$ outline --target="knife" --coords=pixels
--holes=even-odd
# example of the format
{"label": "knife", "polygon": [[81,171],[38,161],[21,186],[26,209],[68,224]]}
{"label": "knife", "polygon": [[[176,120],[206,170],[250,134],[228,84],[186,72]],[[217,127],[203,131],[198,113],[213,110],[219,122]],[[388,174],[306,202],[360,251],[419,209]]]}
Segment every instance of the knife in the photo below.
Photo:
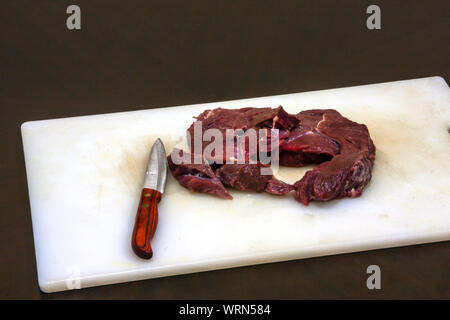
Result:
{"label": "knife", "polygon": [[161,199],[161,195],[163,194],[166,181],[167,170],[166,155],[165,149],[162,141],[158,138],[152,147],[148,163],[143,187],[141,195],[132,236],[132,249],[137,256],[144,259],[150,259],[153,255],[151,244],[152,239],[156,229],[158,218],[158,203]]}

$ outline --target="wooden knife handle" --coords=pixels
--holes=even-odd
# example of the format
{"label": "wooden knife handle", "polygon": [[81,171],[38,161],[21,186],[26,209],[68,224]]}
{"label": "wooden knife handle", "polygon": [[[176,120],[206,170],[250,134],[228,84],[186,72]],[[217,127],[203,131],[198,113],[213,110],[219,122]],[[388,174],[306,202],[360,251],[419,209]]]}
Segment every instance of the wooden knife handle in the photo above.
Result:
{"label": "wooden knife handle", "polygon": [[132,238],[132,248],[136,255],[144,259],[149,259],[152,257],[153,253],[151,246],[151,241],[156,229],[158,218],[158,203],[161,198],[161,192],[152,189],[143,188],[137,213]]}

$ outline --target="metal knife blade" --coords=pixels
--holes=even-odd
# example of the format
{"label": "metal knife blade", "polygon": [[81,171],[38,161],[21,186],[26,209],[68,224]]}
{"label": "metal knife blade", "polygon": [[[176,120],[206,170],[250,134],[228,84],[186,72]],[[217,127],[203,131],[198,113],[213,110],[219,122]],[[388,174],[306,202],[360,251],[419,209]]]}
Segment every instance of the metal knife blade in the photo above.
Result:
{"label": "metal knife blade", "polygon": [[162,141],[158,138],[153,145],[151,150],[147,168],[145,177],[144,182],[143,188],[147,188],[159,191],[162,194],[164,191],[166,181],[167,173],[167,169],[166,152]]}

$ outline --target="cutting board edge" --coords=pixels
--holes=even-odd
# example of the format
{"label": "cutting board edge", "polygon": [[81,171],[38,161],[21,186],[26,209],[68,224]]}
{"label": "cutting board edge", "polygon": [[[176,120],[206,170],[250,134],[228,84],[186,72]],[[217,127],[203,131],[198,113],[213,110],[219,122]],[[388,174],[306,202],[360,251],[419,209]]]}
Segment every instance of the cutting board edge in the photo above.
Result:
{"label": "cutting board edge", "polygon": [[432,76],[428,77],[417,78],[375,83],[371,83],[359,85],[316,90],[277,94],[265,96],[261,96],[226,100],[203,102],[185,105],[176,105],[157,107],[149,109],[139,109],[127,111],[123,111],[100,114],[95,114],[75,116],[37,120],[31,120],[21,123],[20,127],[22,138],[23,140],[24,132],[29,129],[34,125],[39,123],[59,121],[69,119],[81,119],[92,118],[100,116],[114,116],[122,114],[128,114],[141,112],[145,112],[151,110],[193,107],[218,103],[224,103],[244,101],[249,100],[269,98],[273,97],[294,95],[304,93],[313,93],[330,91],[342,89],[348,89],[361,87],[365,87],[405,82],[423,80],[429,80],[434,79],[440,82],[449,89],[449,86],[445,79],[441,76]]}
{"label": "cutting board edge", "polygon": [[[339,243],[332,246],[328,244],[303,248],[301,250],[291,249],[283,251],[277,251],[260,253],[253,255],[236,256],[204,261],[197,261],[193,262],[168,266],[164,266],[150,270],[136,270],[98,275],[93,275],[86,277],[80,277],[80,289],[93,287],[160,278],[165,277],[217,270],[272,263],[304,259],[318,257],[375,250],[431,243],[449,241],[450,239],[450,229],[436,232],[420,234],[414,233],[410,233],[394,238],[385,239],[375,238],[364,241],[358,244],[352,243],[350,248],[346,242]],[[40,290],[45,293],[51,293],[76,289],[68,288],[67,283],[68,279],[53,281],[44,281],[38,276],[38,282]]]}

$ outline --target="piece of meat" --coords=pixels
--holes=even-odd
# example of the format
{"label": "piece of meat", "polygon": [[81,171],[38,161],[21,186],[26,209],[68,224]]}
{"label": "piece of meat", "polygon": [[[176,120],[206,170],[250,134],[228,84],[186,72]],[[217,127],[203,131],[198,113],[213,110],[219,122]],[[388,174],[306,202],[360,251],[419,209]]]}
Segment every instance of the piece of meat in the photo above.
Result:
{"label": "piece of meat", "polygon": [[321,163],[330,159],[339,153],[340,147],[337,142],[328,136],[323,134],[316,129],[319,123],[322,119],[324,113],[334,112],[334,110],[309,110],[300,112],[297,116],[299,123],[291,132],[289,136],[280,147],[280,165],[294,167],[300,167],[308,164],[317,163]]}
{"label": "piece of meat", "polygon": [[[275,109],[269,108],[255,108],[225,109],[219,108],[212,110],[206,110],[197,117],[195,122],[188,128],[189,138],[191,153],[195,153],[195,142],[194,144],[195,134],[194,129],[197,124],[201,130],[197,133],[202,136],[206,129],[217,129],[222,135],[222,155],[216,155],[214,151],[208,159],[214,162],[222,164],[239,159],[239,155],[247,164],[250,159],[258,160],[258,147],[254,150],[249,150],[249,146],[248,139],[244,141],[244,145],[238,145],[235,138],[233,151],[228,155],[226,151],[226,130],[229,129],[246,131],[253,128],[256,132],[258,141],[260,140],[259,129],[270,129],[272,128],[279,129],[279,140],[281,141],[289,136],[290,130],[297,125],[299,121],[296,116],[288,114],[281,106]],[[212,142],[201,140],[201,153]],[[270,130],[267,135],[268,139],[268,148],[260,152],[265,152],[272,149],[270,142]]]}
{"label": "piece of meat", "polygon": [[[312,129],[323,135],[327,136],[339,145],[339,153],[335,154],[331,160],[322,163],[313,169],[307,172],[303,178],[295,183],[296,191],[294,198],[303,204],[308,205],[311,200],[327,201],[332,199],[346,197],[357,197],[361,195],[363,189],[371,179],[371,173],[375,158],[375,147],[370,137],[368,130],[366,126],[352,121],[344,117],[334,110],[310,110],[305,116],[306,122],[310,125],[316,125]],[[311,112],[316,117],[321,117],[320,121],[312,122],[310,116]],[[297,115],[302,125],[302,113]]]}
{"label": "piece of meat", "polygon": [[[197,192],[213,194],[225,199],[232,199],[232,197],[226,189],[220,180],[214,173],[209,164],[205,161],[201,164],[193,164],[193,158],[192,154],[187,153],[179,149],[174,149],[171,154],[167,157],[169,167],[175,179],[184,187],[194,192]],[[174,163],[172,158],[172,154],[179,155],[180,159],[186,154],[191,163],[182,162],[178,164]]]}
{"label": "piece of meat", "polygon": [[234,188],[238,190],[250,190],[256,192],[264,192],[266,188],[268,182],[272,177],[272,175],[261,175],[261,165],[257,164],[225,164],[217,170],[216,169],[216,174],[220,179],[224,185]]}
{"label": "piece of meat", "polygon": [[[278,129],[282,129],[289,130],[297,125],[299,121],[296,116],[289,114],[280,106],[277,108],[254,108],[228,109],[218,108],[211,110],[206,110],[194,119],[198,121],[202,121],[202,129],[206,129],[213,128],[221,130],[232,129],[241,129],[245,130],[250,128],[263,127],[274,127]],[[193,127],[193,123],[188,130],[192,133]]]}
{"label": "piece of meat", "polygon": [[[216,170],[216,176],[220,178],[224,185],[239,190],[250,190],[258,193],[265,192],[276,195],[284,195],[295,189],[293,186],[278,180],[274,178],[269,166],[259,163],[254,164],[225,164]],[[269,174],[262,174],[261,168],[269,169]]]}
{"label": "piece of meat", "polygon": [[273,178],[269,180],[265,190],[267,193],[275,195],[284,195],[294,190],[295,190],[295,186],[291,185],[279,180],[274,177],[271,177]]}
{"label": "piece of meat", "polygon": [[[208,129],[216,129],[225,137],[226,129],[258,130],[257,140],[263,139],[259,130],[266,134],[268,143],[266,149],[249,150],[245,139],[244,146],[235,145],[230,155],[225,153],[227,142],[222,140],[224,155],[213,154],[196,165],[184,163],[180,165],[168,164],[179,183],[192,191],[212,193],[225,198],[232,198],[223,185],[240,190],[248,190],[281,195],[286,194],[295,189],[295,199],[307,206],[311,200],[324,201],[345,197],[356,197],[361,195],[363,189],[370,180],[375,157],[375,148],[366,126],[349,120],[333,109],[318,109],[302,111],[295,116],[288,114],[281,106],[275,109],[267,108],[217,109],[204,111],[189,128],[191,153],[197,152],[204,156],[203,152],[211,142],[201,140],[200,148],[196,150],[193,142],[195,124],[199,125],[201,136]],[[301,180],[297,181],[294,186],[285,183],[274,178],[272,174],[262,175],[260,169],[265,166],[260,163],[251,164],[249,160],[259,160],[260,152],[272,152],[278,148],[280,152],[280,165],[299,167],[308,164],[319,164],[313,169],[308,171]],[[279,137],[277,146],[275,138],[271,136],[271,129],[278,129]],[[246,161],[244,165],[236,163],[239,156]]]}

